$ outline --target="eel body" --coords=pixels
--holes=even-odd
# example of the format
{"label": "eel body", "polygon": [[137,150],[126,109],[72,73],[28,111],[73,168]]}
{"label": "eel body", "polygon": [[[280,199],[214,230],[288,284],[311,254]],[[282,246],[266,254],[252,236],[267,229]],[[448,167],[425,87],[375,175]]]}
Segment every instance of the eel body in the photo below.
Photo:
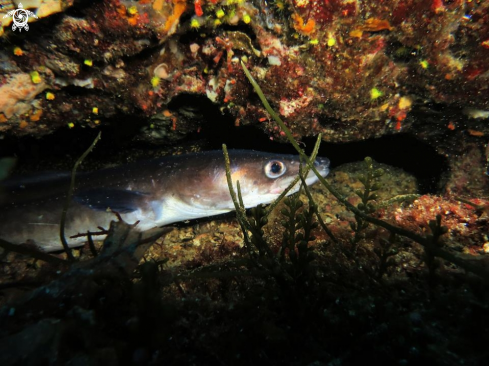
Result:
{"label": "eel body", "polygon": [[[70,246],[80,246],[86,241],[86,237],[71,238],[78,234],[100,231],[99,227],[108,228],[110,221],[115,219],[113,211],[119,213],[127,223],[139,222],[137,228],[142,231],[172,223],[217,215],[235,210],[227,185],[224,158],[221,150],[160,158],[77,175],[75,189],[68,211],[65,229],[66,237]],[[54,251],[62,249],[59,237],[60,220],[71,178],[69,174],[52,174],[33,177],[7,180],[0,183],[0,238],[16,244],[33,243],[45,251]],[[233,183],[239,180],[244,203],[247,208],[272,202],[298,174],[300,163],[299,156],[276,154],[244,150],[229,150]],[[315,165],[323,177],[329,173],[329,159],[317,158]],[[315,183],[318,179],[311,171],[305,180],[308,185]],[[94,236],[97,241],[104,236]],[[297,192],[298,185],[290,193]]]}

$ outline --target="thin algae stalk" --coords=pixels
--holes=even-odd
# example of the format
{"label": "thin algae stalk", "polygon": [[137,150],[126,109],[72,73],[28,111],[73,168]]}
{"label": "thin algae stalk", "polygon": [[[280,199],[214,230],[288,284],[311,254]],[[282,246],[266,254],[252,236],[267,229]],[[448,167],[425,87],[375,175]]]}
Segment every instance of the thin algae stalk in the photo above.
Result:
{"label": "thin algae stalk", "polygon": [[101,137],[101,132],[99,132],[97,136],[94,140],[91,145],[80,157],[75,163],[72,170],[71,177],[71,182],[63,209],[60,222],[60,238],[63,248],[66,253],[68,257],[69,261],[75,261],[75,259],[65,237],[65,226],[67,213],[71,199],[73,194],[75,183],[76,172],[78,168],[86,157],[92,150]]}

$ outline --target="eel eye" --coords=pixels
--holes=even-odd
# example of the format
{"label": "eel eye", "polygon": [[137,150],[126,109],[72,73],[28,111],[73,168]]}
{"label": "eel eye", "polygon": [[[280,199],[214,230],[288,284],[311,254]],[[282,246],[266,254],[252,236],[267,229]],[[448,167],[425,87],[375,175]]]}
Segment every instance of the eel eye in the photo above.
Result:
{"label": "eel eye", "polygon": [[286,167],[284,163],[280,161],[276,160],[270,160],[265,166],[264,170],[267,177],[270,178],[274,179],[279,177],[283,175],[286,171]]}

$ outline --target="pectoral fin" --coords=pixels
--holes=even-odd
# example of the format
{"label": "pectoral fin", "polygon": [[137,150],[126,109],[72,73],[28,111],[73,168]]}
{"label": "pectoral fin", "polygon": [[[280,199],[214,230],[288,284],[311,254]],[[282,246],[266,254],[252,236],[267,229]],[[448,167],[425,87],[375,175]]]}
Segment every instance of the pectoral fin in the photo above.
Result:
{"label": "pectoral fin", "polygon": [[118,189],[113,189],[97,188],[95,189],[89,189],[78,192],[73,196],[73,200],[94,210],[98,210],[105,211],[109,209],[119,213],[129,213],[137,210],[144,204],[144,200],[149,194],[142,192]]}

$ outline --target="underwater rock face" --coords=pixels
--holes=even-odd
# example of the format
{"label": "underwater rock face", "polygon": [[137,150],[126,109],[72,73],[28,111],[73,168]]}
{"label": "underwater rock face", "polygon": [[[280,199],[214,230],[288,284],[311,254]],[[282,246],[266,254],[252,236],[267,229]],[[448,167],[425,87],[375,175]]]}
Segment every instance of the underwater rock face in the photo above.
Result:
{"label": "underwater rock face", "polygon": [[[236,125],[253,124],[260,126],[272,139],[285,140],[284,134],[275,124],[262,106],[244,75],[238,60],[243,59],[267,97],[297,138],[322,133],[325,141],[344,142],[403,132],[410,132],[439,146],[439,152],[445,154],[457,153],[438,144],[440,138],[454,142],[467,136],[480,142],[489,131],[485,121],[489,107],[488,89],[489,69],[489,6],[488,2],[423,0],[381,2],[373,1],[335,0],[327,1],[303,0],[247,1],[243,0],[173,1],[152,0],[130,1],[107,0],[95,2],[28,1],[24,6],[38,12],[48,5],[59,10],[41,13],[40,19],[30,23],[31,31],[13,32],[5,22],[0,55],[0,100],[10,99],[0,104],[0,131],[12,134],[42,135],[63,127],[93,127],[116,122],[121,117],[148,121],[141,131],[142,139],[163,143],[179,139],[201,127],[199,116],[167,108],[173,99],[182,95],[208,98],[222,112],[232,116]],[[17,2],[1,1],[0,16],[17,7]],[[18,86],[19,75],[31,75],[30,85]],[[62,14],[44,17],[62,9]]]}

